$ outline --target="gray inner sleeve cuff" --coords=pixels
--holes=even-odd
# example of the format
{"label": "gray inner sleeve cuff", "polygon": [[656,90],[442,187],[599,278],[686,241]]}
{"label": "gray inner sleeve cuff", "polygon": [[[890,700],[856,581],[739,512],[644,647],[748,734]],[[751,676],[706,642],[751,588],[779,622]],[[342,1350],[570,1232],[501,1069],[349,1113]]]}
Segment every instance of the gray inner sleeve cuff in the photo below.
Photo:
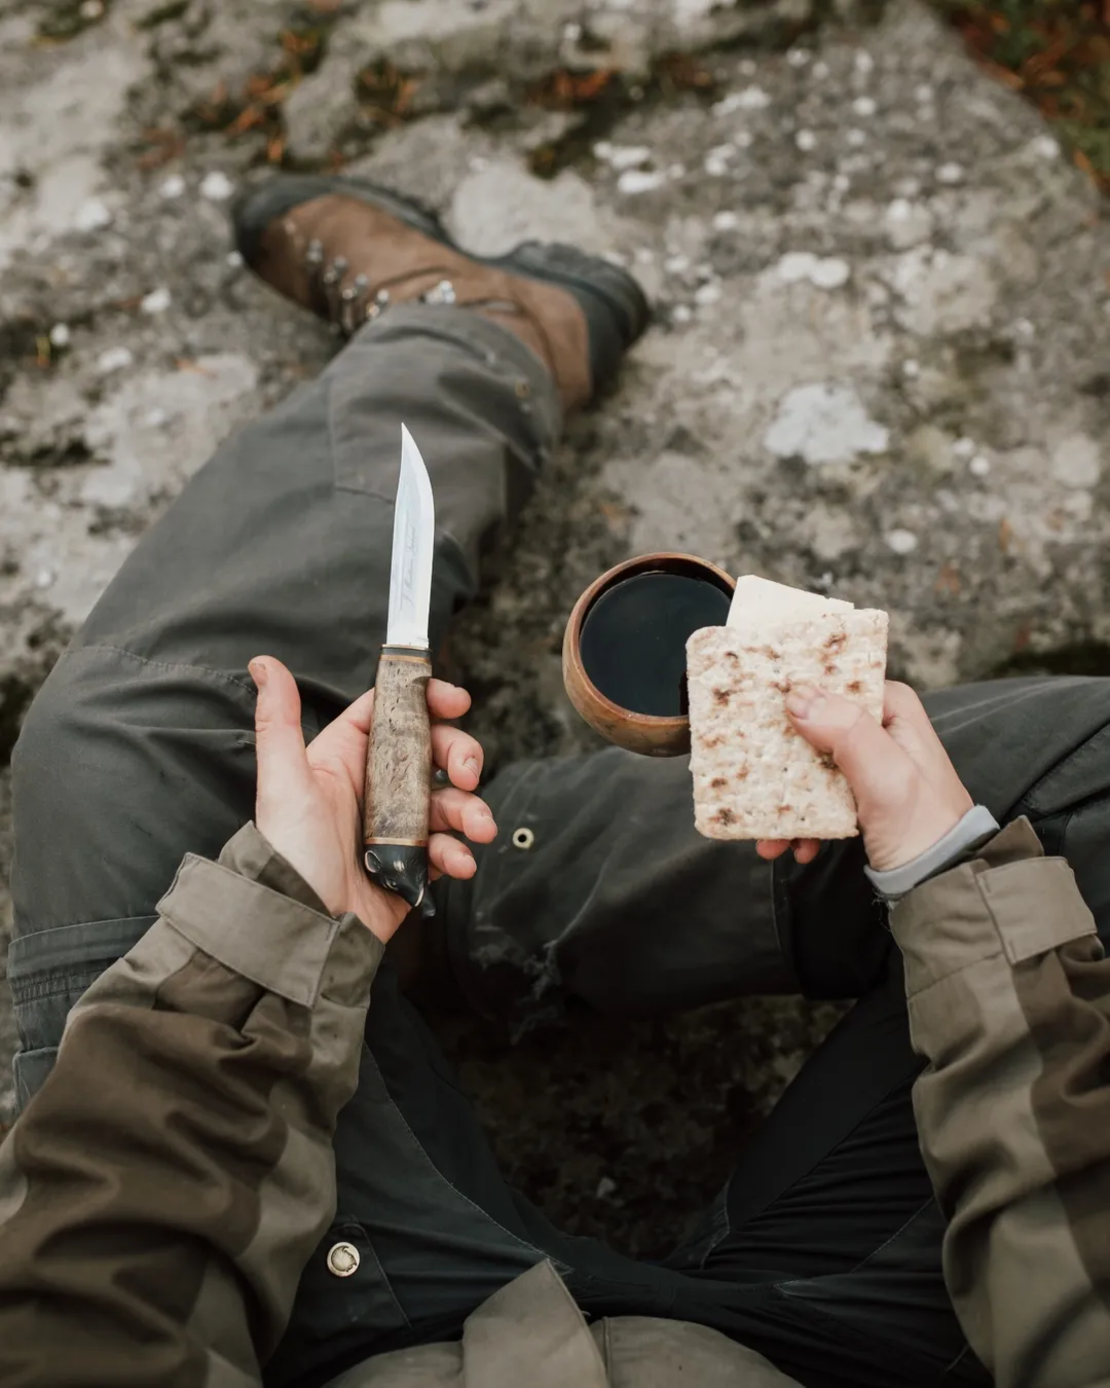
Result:
{"label": "gray inner sleeve cuff", "polygon": [[877,871],[865,866],[865,874],[879,893],[888,900],[899,899],[917,886],[950,867],[998,833],[1000,826],[987,808],[977,804],[944,836],[924,852],[909,862],[888,871]]}

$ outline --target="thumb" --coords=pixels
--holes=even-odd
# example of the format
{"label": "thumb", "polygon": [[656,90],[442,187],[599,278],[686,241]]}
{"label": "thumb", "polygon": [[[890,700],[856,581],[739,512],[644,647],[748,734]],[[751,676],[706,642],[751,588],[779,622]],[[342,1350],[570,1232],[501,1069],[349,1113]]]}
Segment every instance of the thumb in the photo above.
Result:
{"label": "thumb", "polygon": [[256,657],[248,665],[258,691],[255,716],[257,767],[257,799],[259,806],[280,804],[285,798],[303,789],[308,770],[304,739],[300,724],[300,696],[294,677],[281,662],[271,657]]}
{"label": "thumb", "polygon": [[852,700],[808,686],[800,686],[791,690],[786,699],[787,711],[796,730],[818,751],[830,755],[844,774],[857,798],[880,802],[889,796],[911,765],[906,753],[868,711]]}

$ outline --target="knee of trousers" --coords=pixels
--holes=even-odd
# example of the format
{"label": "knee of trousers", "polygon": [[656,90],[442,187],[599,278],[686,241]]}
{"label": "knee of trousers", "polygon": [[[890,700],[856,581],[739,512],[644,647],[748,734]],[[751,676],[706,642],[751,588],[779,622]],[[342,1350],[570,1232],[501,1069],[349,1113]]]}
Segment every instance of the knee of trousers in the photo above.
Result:
{"label": "knee of trousers", "polygon": [[100,972],[134,945],[156,917],[157,907],[185,851],[212,857],[252,811],[254,774],[249,691],[228,695],[187,667],[143,661],[125,652],[85,647],[64,655],[30,707],[12,757],[15,849],[11,879],[15,923],[8,968],[21,1044],[26,1053],[57,1046],[68,1010]]}

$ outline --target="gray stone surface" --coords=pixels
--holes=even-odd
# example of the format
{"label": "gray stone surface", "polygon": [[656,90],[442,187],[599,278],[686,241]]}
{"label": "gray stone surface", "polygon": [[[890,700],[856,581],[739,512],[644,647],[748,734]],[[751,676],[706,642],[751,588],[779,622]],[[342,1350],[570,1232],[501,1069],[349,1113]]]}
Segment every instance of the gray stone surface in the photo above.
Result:
{"label": "gray stone surface", "polygon": [[[289,151],[309,166],[339,149],[353,168],[396,183],[439,207],[467,243],[491,251],[529,235],[577,240],[634,268],[657,301],[658,320],[603,408],[578,422],[459,638],[493,760],[589,744],[560,691],[561,626],[578,591],[609,561],[652,546],[673,547],[892,610],[893,666],[921,686],[977,677],[1024,662],[1104,659],[1110,624],[1105,598],[1110,238],[1102,205],[1029,108],[982,76],[923,7],[893,2],[876,28],[855,21],[851,4],[820,6],[824,24],[809,30],[810,0],[718,4],[703,0],[389,0],[348,4],[331,20],[328,54],[287,105]],[[229,262],[225,218],[229,193],[261,171],[262,139],[204,129],[196,110],[221,82],[236,100],[249,76],[280,61],[279,30],[307,15],[291,3],[158,6],[154,0],[117,0],[69,42],[39,43],[35,29],[53,7],[5,3],[0,8],[0,744],[5,755],[25,700],[138,535],[227,430],[265,407],[327,359],[331,339]],[[730,1148],[830,1020],[828,1010],[745,1003],[663,1027],[613,1031],[578,1023],[555,1070],[547,1047],[508,1055],[497,1040],[468,1031],[453,1042],[516,1177],[582,1230],[606,1227],[631,1248],[654,1249],[726,1171]],[[569,114],[521,104],[521,92],[558,64],[585,61],[626,71],[625,100]],[[386,128],[359,107],[352,76],[362,64],[387,62],[414,76],[413,121]],[[717,86],[710,96],[678,89],[659,62],[676,48],[695,52]],[[624,1104],[591,1078],[588,1057],[603,1045]],[[545,145],[567,165],[553,182],[534,178],[528,162]],[[0,868],[7,859],[6,782],[0,776]],[[698,1076],[688,1101],[675,1077],[678,1058]]]}

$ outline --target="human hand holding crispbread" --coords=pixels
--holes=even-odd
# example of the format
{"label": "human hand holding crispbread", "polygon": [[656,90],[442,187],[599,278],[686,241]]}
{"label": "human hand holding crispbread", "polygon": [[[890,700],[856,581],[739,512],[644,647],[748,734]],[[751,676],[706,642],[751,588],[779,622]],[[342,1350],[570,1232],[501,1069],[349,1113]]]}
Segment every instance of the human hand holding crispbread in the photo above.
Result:
{"label": "human hand holding crispbread", "polygon": [[973,805],[915,693],[905,685],[885,682],[887,616],[879,610],[855,610],[851,604],[750,577],[740,578],[727,625],[695,631],[687,645],[695,816],[699,831],[712,838],[756,840],[759,855],[772,860],[792,846],[799,863],[813,860],[822,840],[862,835],[871,867],[884,872],[916,859],[954,827]]}
{"label": "human hand holding crispbread", "polygon": [[[917,695],[906,685],[887,681],[882,723],[859,704],[808,686],[797,686],[786,696],[786,708],[791,724],[819,754],[830,755],[845,777],[855,797],[860,828],[871,868],[885,872],[914,860],[950,831],[972,807],[972,799],[960,780]],[[756,849],[765,859],[777,858],[791,846],[791,840],[760,840]],[[795,856],[802,863],[813,860],[820,844],[816,838],[793,840]]]}

